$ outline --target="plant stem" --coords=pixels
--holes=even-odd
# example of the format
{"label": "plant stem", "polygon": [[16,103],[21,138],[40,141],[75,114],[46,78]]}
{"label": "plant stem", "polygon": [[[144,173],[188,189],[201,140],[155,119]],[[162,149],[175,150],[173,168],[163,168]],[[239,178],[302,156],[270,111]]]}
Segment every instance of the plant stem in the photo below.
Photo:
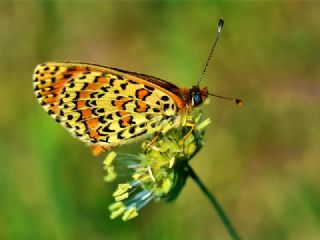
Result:
{"label": "plant stem", "polygon": [[208,198],[214,207],[218,215],[225,226],[228,232],[233,240],[239,240],[240,238],[237,232],[233,226],[224,212],[221,206],[213,194],[209,192],[209,191],[194,171],[190,165],[187,165],[189,175],[197,184],[203,192]]}

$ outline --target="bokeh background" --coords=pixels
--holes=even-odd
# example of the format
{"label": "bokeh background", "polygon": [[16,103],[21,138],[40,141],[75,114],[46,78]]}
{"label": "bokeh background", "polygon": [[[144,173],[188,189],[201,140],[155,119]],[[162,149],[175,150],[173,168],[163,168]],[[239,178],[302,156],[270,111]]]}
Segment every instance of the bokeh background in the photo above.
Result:
{"label": "bokeh background", "polygon": [[[245,102],[244,108],[238,108],[230,102],[212,98],[210,105],[205,107],[205,114],[214,121],[208,128],[205,147],[190,163],[208,187],[217,197],[242,237],[246,239],[320,239],[320,148],[319,110],[320,90],[319,45],[320,41],[320,3],[316,1],[267,1],[260,3],[253,1],[204,2],[138,1],[117,2],[91,1],[16,1],[1,1],[0,6],[0,94],[2,101],[0,115],[0,239],[207,239],[229,239],[226,231],[209,202],[190,179],[175,203],[153,203],[142,210],[139,217],[127,223],[117,220],[110,220],[107,206],[113,201],[111,195],[117,184],[103,183],[102,157],[96,158],[92,156],[90,150],[51,119],[41,108],[33,95],[31,81],[33,69],[36,64],[51,60],[72,60],[96,63],[149,74],[171,81],[181,86],[190,86],[196,82],[200,75],[216,33],[216,25],[220,16],[226,19],[222,37],[202,85],[207,85],[211,92],[228,96],[241,97]],[[134,145],[117,150],[136,152],[138,145]]]}

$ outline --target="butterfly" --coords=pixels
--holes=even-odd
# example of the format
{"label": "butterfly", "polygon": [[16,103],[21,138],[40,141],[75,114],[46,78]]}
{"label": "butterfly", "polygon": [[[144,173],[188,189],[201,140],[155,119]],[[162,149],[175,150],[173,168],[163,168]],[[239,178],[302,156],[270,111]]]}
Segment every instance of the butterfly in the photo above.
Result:
{"label": "butterfly", "polygon": [[91,146],[95,155],[112,148],[155,133],[164,133],[174,127],[188,125],[193,127],[192,123],[187,121],[187,117],[195,107],[200,106],[210,94],[206,87],[200,89],[199,84],[203,76],[220,34],[224,22],[220,19],[218,29],[218,35],[210,54],[205,68],[198,84],[189,88],[181,88],[170,82],[144,74],[94,64],[75,62],[56,61],[37,65],[33,75],[33,84],[34,92],[40,104],[47,113],[64,127],[74,136]]}
{"label": "butterfly", "polygon": [[97,151],[103,150],[109,150],[113,147],[127,143],[132,140],[158,132],[165,132],[175,126],[183,125],[184,117],[190,113],[194,107],[201,105],[207,96],[207,88],[200,89],[197,85],[189,89],[181,88],[167,81],[143,74],[93,64],[70,62],[49,62],[36,66],[33,77],[34,92],[39,102],[45,111],[59,123],[70,131],[73,136],[90,145]]}

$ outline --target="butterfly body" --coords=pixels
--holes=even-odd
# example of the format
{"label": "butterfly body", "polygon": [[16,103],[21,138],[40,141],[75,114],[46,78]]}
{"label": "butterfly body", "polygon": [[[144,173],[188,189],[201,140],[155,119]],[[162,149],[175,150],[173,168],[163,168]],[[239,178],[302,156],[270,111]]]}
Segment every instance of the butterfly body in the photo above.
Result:
{"label": "butterfly body", "polygon": [[185,124],[185,116],[189,114],[195,106],[200,105],[207,96],[207,88],[200,90],[196,85],[190,89],[178,87],[170,82],[146,75],[93,64],[70,62],[49,62],[36,66],[33,77],[34,92],[40,104],[55,120],[70,131],[73,135],[89,145],[98,146],[108,149],[157,132],[165,132],[174,127]]}

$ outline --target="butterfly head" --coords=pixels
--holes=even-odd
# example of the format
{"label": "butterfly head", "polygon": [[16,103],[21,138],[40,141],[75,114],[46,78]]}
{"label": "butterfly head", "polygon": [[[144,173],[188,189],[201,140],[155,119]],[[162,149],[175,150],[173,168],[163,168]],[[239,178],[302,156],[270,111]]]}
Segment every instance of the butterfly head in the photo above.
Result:
{"label": "butterfly head", "polygon": [[189,103],[192,107],[196,107],[202,104],[206,99],[209,95],[218,98],[234,101],[233,102],[236,104],[241,107],[243,104],[242,100],[237,98],[232,98],[218,95],[211,93],[209,93],[207,87],[205,87],[201,89],[197,86],[193,86],[188,92],[188,99],[187,97]]}
{"label": "butterfly head", "polygon": [[197,86],[193,86],[190,90],[189,97],[192,106],[195,107],[200,105],[204,102],[207,97],[208,93],[208,91],[207,87],[205,87],[202,89],[201,89]]}

